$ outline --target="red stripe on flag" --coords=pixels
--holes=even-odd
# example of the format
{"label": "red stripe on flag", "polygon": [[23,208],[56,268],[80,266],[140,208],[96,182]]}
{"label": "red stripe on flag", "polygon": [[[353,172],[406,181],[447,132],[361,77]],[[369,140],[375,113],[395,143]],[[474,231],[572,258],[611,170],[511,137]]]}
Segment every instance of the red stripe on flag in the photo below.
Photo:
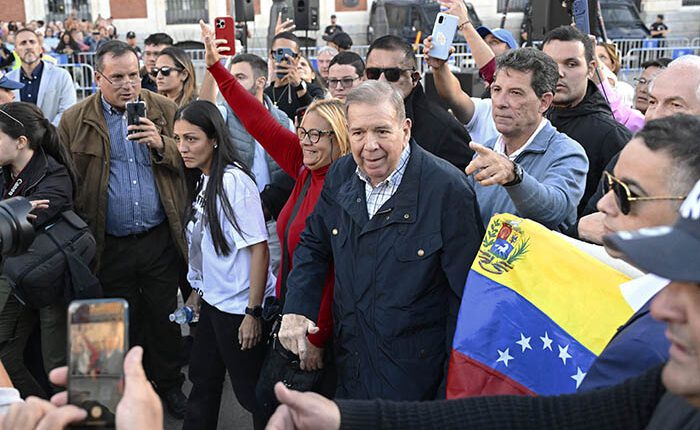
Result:
{"label": "red stripe on flag", "polygon": [[447,381],[447,391],[446,395],[448,399],[477,396],[498,395],[526,395],[535,396],[536,394],[531,390],[490,367],[473,359],[458,351],[453,349],[451,353]]}

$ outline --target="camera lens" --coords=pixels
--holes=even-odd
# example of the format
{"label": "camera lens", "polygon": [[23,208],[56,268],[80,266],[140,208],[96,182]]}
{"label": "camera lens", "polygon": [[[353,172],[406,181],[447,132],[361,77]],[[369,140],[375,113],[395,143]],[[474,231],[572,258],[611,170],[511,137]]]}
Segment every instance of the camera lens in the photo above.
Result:
{"label": "camera lens", "polygon": [[31,210],[31,203],[23,197],[14,197],[0,202],[0,253],[4,256],[18,255],[24,253],[29,247],[34,239],[34,229],[27,219],[27,216]]}
{"label": "camera lens", "polygon": [[439,16],[438,21],[439,24],[442,24],[444,18],[443,16]]}

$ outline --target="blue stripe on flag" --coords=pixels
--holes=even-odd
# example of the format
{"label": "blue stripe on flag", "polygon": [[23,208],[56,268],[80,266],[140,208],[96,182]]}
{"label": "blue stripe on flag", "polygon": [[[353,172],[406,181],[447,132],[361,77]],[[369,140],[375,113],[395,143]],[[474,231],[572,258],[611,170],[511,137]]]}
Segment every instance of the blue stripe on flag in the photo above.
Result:
{"label": "blue stripe on flag", "polygon": [[[579,343],[545,314],[516,292],[470,269],[463,296],[453,343],[453,348],[490,367],[523,385],[539,395],[549,395],[575,392],[596,357],[594,353]],[[567,286],[552,286],[552,288],[567,288]]]}

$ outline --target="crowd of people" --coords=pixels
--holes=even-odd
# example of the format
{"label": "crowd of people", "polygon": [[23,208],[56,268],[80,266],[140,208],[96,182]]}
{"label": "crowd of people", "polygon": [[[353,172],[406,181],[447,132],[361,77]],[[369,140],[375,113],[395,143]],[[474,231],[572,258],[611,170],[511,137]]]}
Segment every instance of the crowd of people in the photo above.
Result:
{"label": "crowd of people", "polygon": [[[432,37],[424,41],[424,56],[446,110],[426,98],[413,45],[391,34],[374,40],[364,58],[338,39],[343,30],[334,22],[326,31],[329,46],[317,50],[317,69],[302,55],[300,39],[283,28],[272,38],[268,58],[244,53],[226,59],[228,47],[201,21],[207,73],[198,89],[191,59],[164,33],[146,37],[142,51],[120,40],[109,20],[99,20],[94,58],[96,93],[78,102],[70,75],[44,58],[50,25],[35,21],[20,29],[15,22],[0,26],[21,65],[0,79],[0,155],[3,197],[23,196],[32,202],[36,230],[48,225],[64,210],[74,209],[87,223],[98,247],[92,266],[105,296],[129,301],[129,341],[136,346],[124,360],[125,392],[116,414],[117,428],[163,428],[161,405],[187,429],[217,428],[226,372],[239,404],[252,414],[254,427],[279,429],[394,428],[695,428],[700,425],[700,325],[700,275],[697,264],[700,232],[700,56],[647,61],[633,88],[617,78],[620,66],[618,51],[567,25],[548,31],[540,49],[518,47],[509,32],[471,25],[464,1],[440,0],[445,12],[455,15],[488,90],[483,94],[467,94],[446,61],[431,57]],[[597,357],[573,396],[485,397],[444,401],[449,355],[460,306],[481,306],[461,301],[468,273],[492,216],[503,212],[526,218],[573,239],[598,245],[642,271],[668,279],[660,293],[650,294]],[[35,310],[15,298],[11,278],[0,277],[0,390],[0,428],[57,427],[81,420],[87,415],[58,392],[66,382],[66,303],[59,301]],[[195,314],[188,363],[189,397],[183,391],[181,328],[167,317],[178,308],[178,293]],[[90,45],[73,37],[91,24],[74,20],[62,26],[61,46],[73,53]],[[126,122],[127,103],[141,101],[148,107],[136,125]],[[278,371],[289,366],[306,384],[286,379]],[[39,360],[27,359],[26,348],[39,344]],[[642,288],[652,288],[650,275],[639,278]]]}

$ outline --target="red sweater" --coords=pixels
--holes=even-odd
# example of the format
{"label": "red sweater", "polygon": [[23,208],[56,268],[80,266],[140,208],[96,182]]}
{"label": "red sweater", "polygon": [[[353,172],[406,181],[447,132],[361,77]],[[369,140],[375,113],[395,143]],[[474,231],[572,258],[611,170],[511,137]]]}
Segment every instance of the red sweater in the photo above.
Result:
{"label": "red sweater", "polygon": [[[297,135],[279,124],[259,101],[247,91],[221,63],[217,63],[208,69],[217,83],[222,95],[246,129],[264,148],[286,173],[295,179],[296,183],[291,195],[279,215],[277,221],[277,232],[281,244],[293,208],[299,196],[304,183],[311,174],[311,183],[294,219],[291,223],[287,239],[287,251],[292,256],[305,226],[306,219],[312,212],[320,195],[330,165],[313,171],[303,166],[303,153]],[[323,347],[332,334],[333,323],[332,318],[332,303],[334,279],[333,267],[331,264],[323,288],[322,300],[316,324],[319,329],[318,333],[308,335],[309,341],[318,347]],[[281,285],[281,267],[277,280],[276,290],[279,298]],[[289,265],[291,271],[292,264],[290,260]]]}

